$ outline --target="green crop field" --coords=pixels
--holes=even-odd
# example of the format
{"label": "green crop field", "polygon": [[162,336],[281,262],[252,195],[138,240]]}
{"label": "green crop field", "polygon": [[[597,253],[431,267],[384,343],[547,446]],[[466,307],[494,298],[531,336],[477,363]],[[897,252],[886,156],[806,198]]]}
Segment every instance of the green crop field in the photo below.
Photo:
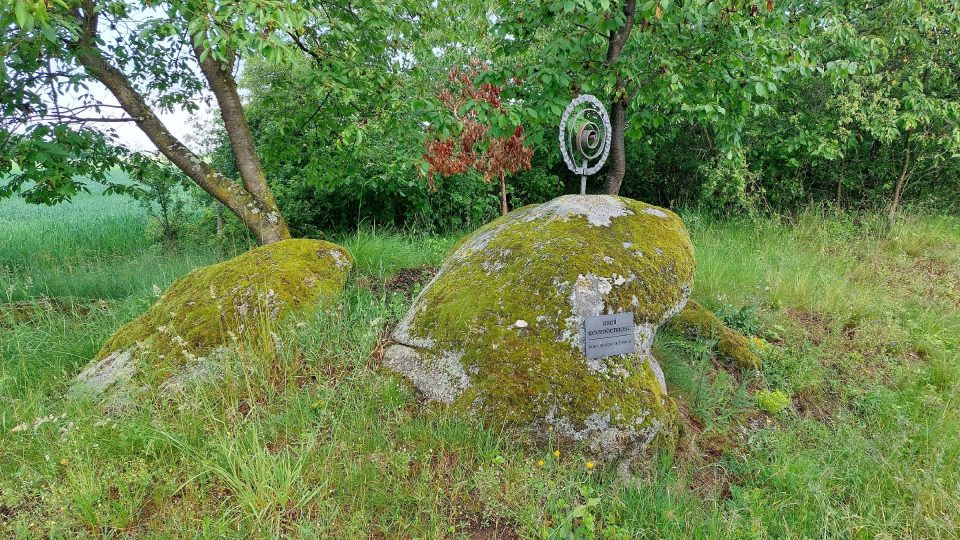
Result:
{"label": "green crop field", "polygon": [[384,331],[401,316],[419,286],[456,238],[368,231],[337,238],[358,260],[341,308],[285,330],[275,348],[246,348],[232,358],[224,382],[125,416],[105,417],[95,402],[69,395],[70,382],[116,328],[148,307],[157,291],[185,272],[231,252],[198,245],[167,251],[146,240],[146,215],[128,198],[91,194],[64,206],[38,207],[7,200],[0,207],[0,537],[122,537],[255,537],[564,538],[568,529],[585,538],[956,538],[960,531],[960,418],[957,387],[960,366],[960,219],[908,214],[888,236],[880,219],[851,213],[808,211],[795,220],[714,221],[695,213],[683,214],[693,234],[698,266],[694,296],[751,339],[765,364],[758,374],[742,372],[715,359],[711,344],[661,334],[656,349],[684,418],[678,450],[645,457],[631,476],[620,475],[617,464],[588,462],[578,451],[456,415],[438,405],[423,406],[407,383],[378,365]]}

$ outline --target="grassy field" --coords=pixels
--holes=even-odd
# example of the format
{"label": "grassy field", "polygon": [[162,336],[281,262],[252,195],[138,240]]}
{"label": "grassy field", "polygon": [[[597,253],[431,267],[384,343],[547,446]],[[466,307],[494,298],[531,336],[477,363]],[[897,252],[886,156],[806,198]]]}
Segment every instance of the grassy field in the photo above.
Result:
{"label": "grassy field", "polygon": [[957,538],[960,533],[960,219],[908,214],[888,236],[880,219],[845,213],[809,211],[793,221],[718,222],[687,213],[699,263],[694,296],[749,336],[765,361],[762,373],[738,372],[714,358],[712,344],[659,335],[656,349],[684,418],[679,449],[652,456],[627,480],[606,462],[589,469],[576,448],[556,447],[421,403],[409,387],[378,364],[381,333],[406,310],[420,280],[456,239],[366,231],[339,239],[359,262],[337,313],[319,314],[302,328],[280,329],[283,344],[275,350],[246,350],[232,359],[223,383],[121,418],[103,417],[96,403],[64,397],[69,382],[115,329],[144,310],[173,278],[231,252],[204,245],[168,252],[146,241],[145,216],[127,199],[90,195],[64,207],[37,208],[6,200],[0,207],[0,537],[120,537],[569,538]]}

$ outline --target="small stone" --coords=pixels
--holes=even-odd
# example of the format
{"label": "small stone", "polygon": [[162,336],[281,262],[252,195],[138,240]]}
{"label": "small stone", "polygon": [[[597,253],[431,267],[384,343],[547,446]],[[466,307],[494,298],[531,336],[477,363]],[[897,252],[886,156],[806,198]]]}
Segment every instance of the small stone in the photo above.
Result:
{"label": "small stone", "polygon": [[522,319],[518,319],[514,324],[515,327],[520,328],[526,328],[528,327],[528,323]]}

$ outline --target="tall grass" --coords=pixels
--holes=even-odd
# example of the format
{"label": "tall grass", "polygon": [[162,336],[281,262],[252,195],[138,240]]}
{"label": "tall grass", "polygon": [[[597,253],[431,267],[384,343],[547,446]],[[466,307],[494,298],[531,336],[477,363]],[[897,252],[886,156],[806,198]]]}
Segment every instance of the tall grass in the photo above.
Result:
{"label": "tall grass", "polygon": [[50,207],[28,204],[19,199],[0,200],[0,298],[7,301],[28,299],[40,296],[86,299],[120,299],[132,294],[149,290],[155,285],[163,288],[178,276],[195,267],[208,264],[217,258],[216,250],[198,246],[189,246],[177,253],[172,253],[152,243],[147,233],[148,220],[146,213],[129,197],[117,195],[104,196],[101,189],[92,189],[91,193],[78,195],[73,201]]}
{"label": "tall grass", "polygon": [[[760,373],[742,373],[720,363],[710,342],[659,335],[656,350],[684,416],[678,450],[650,456],[625,480],[611,462],[589,469],[576,448],[558,447],[441,406],[421,404],[409,386],[377,364],[383,332],[406,311],[412,294],[385,285],[403,269],[437,265],[456,238],[364,231],[336,239],[350,250],[358,263],[340,308],[276,330],[278,338],[225,357],[218,382],[187,387],[175,400],[149,395],[122,417],[105,417],[96,401],[64,397],[72,379],[110,333],[154,301],[153,288],[218,255],[194,246],[169,254],[144,241],[142,216],[128,200],[90,197],[71,210],[26,207],[10,201],[0,202],[0,263],[15,291],[0,300],[0,537],[338,537],[465,538],[486,537],[563,538],[567,525],[587,538],[955,538],[960,534],[960,402],[960,219],[908,214],[891,233],[872,217],[814,209],[790,221],[719,221],[688,212],[698,263],[694,296],[755,338],[765,365]],[[784,392],[793,404],[774,416],[755,406],[757,389]]]}
{"label": "tall grass", "polygon": [[904,217],[893,234],[886,232],[883,218],[817,208],[803,212],[792,224],[767,220],[722,222],[696,215],[685,216],[692,226],[698,268],[695,283],[696,295],[713,308],[728,303],[741,304],[762,303],[772,307],[786,306],[831,315],[837,324],[893,318],[918,340],[925,338],[950,342],[953,347],[960,347],[960,316],[954,308],[960,292],[948,279],[932,286],[940,291],[921,291],[917,287],[924,263],[955,265],[960,264],[957,246],[960,220],[943,216],[923,217],[912,215]]}

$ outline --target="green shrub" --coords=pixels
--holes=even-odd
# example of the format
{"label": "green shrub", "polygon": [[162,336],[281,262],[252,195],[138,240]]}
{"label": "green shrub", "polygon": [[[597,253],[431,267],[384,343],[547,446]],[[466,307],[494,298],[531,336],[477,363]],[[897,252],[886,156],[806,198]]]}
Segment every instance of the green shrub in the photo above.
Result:
{"label": "green shrub", "polygon": [[761,390],[756,392],[755,396],[758,407],[771,415],[777,415],[792,404],[790,397],[778,390],[773,391]]}

